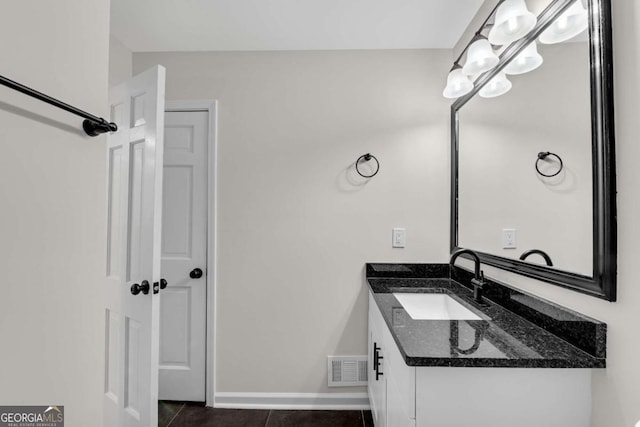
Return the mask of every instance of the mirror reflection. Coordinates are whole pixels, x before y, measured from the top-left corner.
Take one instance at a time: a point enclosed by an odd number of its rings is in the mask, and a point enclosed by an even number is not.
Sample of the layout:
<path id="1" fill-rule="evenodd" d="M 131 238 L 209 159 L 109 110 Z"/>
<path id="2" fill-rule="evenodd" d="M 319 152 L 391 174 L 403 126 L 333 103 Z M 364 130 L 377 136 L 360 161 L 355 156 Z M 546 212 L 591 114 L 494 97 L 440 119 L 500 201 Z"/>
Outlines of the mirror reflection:
<path id="1" fill-rule="evenodd" d="M 527 47 L 458 111 L 459 177 L 458 246 L 513 259 L 526 258 L 526 262 L 544 265 L 588 276 L 593 273 L 593 218 L 590 65 L 586 10 L 582 1 L 578 0 L 563 13 L 532 43 Z"/>

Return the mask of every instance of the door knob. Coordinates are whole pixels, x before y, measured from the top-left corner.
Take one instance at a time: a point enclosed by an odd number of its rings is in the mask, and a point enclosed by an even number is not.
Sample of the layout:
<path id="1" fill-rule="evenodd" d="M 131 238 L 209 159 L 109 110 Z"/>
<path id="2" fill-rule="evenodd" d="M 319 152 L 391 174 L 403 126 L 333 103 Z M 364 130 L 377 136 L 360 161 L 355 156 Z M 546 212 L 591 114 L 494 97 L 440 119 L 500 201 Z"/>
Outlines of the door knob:
<path id="1" fill-rule="evenodd" d="M 161 289 L 165 289 L 167 285 L 167 281 L 164 279 L 160 279 L 160 281 L 158 282 L 154 282 L 153 285 L 153 292 L 154 294 L 158 294 L 160 290 Z"/>
<path id="2" fill-rule="evenodd" d="M 199 268 L 194 268 L 189 274 L 190 278 L 195 279 L 201 278 L 203 274 L 203 271 Z"/>
<path id="3" fill-rule="evenodd" d="M 132 295 L 137 295 L 141 292 L 146 295 L 149 293 L 150 286 L 148 280 L 143 280 L 140 285 L 136 283 L 132 284 L 130 290 Z"/>

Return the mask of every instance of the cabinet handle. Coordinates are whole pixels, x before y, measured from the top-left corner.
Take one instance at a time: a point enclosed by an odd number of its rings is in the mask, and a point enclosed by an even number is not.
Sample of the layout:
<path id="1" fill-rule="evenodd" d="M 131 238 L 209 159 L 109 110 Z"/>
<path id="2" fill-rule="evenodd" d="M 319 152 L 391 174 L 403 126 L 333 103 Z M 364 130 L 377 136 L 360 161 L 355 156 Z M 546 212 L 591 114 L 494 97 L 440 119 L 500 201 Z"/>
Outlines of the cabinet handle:
<path id="1" fill-rule="evenodd" d="M 376 381 L 380 380 L 379 379 L 379 377 L 384 375 L 383 372 L 380 372 L 379 367 L 379 365 L 378 364 L 376 371 Z M 381 356 L 379 356 L 378 359 L 383 359 L 383 357 Z"/>
<path id="2" fill-rule="evenodd" d="M 379 353 L 378 353 L 381 349 L 379 346 L 378 348 L 375 342 L 374 344 L 374 370 L 376 374 L 376 381 L 378 381 L 380 376 L 384 375 L 380 370 L 380 360 L 384 359 L 384 357 L 379 355 Z"/>
<path id="3" fill-rule="evenodd" d="M 378 352 L 379 348 L 377 347 L 377 343 L 374 342 L 373 349 L 373 362 L 372 367 L 373 371 L 376 371 L 377 370 L 378 360 Z"/>

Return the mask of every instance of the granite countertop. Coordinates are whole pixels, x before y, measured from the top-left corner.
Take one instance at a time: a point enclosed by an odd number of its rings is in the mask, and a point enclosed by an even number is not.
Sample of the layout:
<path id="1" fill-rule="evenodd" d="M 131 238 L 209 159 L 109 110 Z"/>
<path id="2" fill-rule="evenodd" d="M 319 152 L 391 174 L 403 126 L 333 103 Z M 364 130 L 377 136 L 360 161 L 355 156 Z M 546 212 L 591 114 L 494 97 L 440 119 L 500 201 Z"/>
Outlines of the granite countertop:
<path id="1" fill-rule="evenodd" d="M 475 303 L 471 290 L 451 278 L 452 275 L 464 283 L 465 272 L 454 271 L 444 264 L 367 264 L 367 280 L 375 301 L 407 365 L 412 366 L 556 368 L 605 368 L 606 324 L 538 298 L 512 289 L 507 292 L 499 287 L 504 285 L 493 282 L 489 284 L 484 305 Z M 393 295 L 394 292 L 445 293 L 479 316 L 482 320 L 413 320 Z M 493 300 L 501 301 L 506 294 L 508 297 L 504 306 Z"/>

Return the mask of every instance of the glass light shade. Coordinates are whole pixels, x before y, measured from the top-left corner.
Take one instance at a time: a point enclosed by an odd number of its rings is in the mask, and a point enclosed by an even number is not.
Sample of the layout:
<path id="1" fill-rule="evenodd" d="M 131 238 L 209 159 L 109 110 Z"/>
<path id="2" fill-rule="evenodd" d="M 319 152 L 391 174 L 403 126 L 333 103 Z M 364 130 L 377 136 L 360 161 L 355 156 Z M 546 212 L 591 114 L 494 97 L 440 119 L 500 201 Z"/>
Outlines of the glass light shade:
<path id="1" fill-rule="evenodd" d="M 525 0 L 506 0 L 497 9 L 493 27 L 491 28 L 488 39 L 491 44 L 496 45 L 506 45 L 521 38 L 528 33 L 534 28 L 537 22 L 537 17 L 527 9 Z"/>
<path id="2" fill-rule="evenodd" d="M 509 63 L 503 70 L 506 74 L 513 75 L 523 74 L 531 71 L 539 67 L 543 62 L 542 56 L 538 53 L 536 41 L 534 40 Z"/>
<path id="3" fill-rule="evenodd" d="M 588 26 L 588 12 L 584 7 L 581 0 L 577 0 L 550 25 L 539 37 L 539 42 L 546 44 L 553 44 L 562 42 L 572 38 L 586 30 Z"/>
<path id="4" fill-rule="evenodd" d="M 467 75 L 464 74 L 460 66 L 457 66 L 452 69 L 447 78 L 447 84 L 443 92 L 443 96 L 447 98 L 457 98 L 466 94 L 472 90 L 474 86 Z"/>
<path id="5" fill-rule="evenodd" d="M 504 72 L 500 72 L 493 78 L 484 86 L 479 90 L 479 95 L 484 98 L 493 98 L 502 95 L 506 93 L 512 88 L 512 84 L 507 78 Z"/>
<path id="6" fill-rule="evenodd" d="M 463 73 L 468 75 L 479 74 L 493 68 L 498 64 L 499 60 L 498 56 L 494 52 L 488 40 L 483 36 L 477 36 L 477 38 L 469 47 L 466 62 L 462 69 Z"/>

